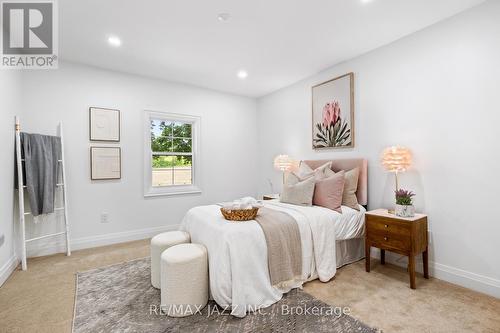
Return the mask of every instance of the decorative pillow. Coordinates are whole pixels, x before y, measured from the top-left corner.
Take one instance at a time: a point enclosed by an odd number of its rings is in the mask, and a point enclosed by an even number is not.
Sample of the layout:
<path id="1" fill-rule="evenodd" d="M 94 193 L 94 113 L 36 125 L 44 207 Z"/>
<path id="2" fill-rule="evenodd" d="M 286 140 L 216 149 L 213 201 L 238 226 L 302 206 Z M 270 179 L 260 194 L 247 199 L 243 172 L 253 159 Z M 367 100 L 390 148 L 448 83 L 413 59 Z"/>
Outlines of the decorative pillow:
<path id="1" fill-rule="evenodd" d="M 294 174 L 301 180 L 307 179 L 308 178 L 314 176 L 315 180 L 317 181 L 326 178 L 325 170 L 330 169 L 331 167 L 332 162 L 328 162 L 315 169 L 314 170 L 305 163 L 301 161 L 299 168 Z"/>
<path id="2" fill-rule="evenodd" d="M 359 175 L 359 169 L 358 167 L 345 172 L 345 180 L 343 193 L 342 204 L 343 205 L 359 211 L 359 207 L 356 195 L 357 188 Z"/>
<path id="3" fill-rule="evenodd" d="M 294 185 L 300 182 L 301 181 L 299 177 L 297 176 L 292 172 L 285 172 L 284 183 L 285 184 L 290 185 Z"/>
<path id="4" fill-rule="evenodd" d="M 313 198 L 315 186 L 315 181 L 313 176 L 303 181 L 291 185 L 292 180 L 288 180 L 283 186 L 283 190 L 280 199 L 281 202 L 299 205 L 307 206 L 311 206 Z"/>
<path id="5" fill-rule="evenodd" d="M 336 174 L 335 173 L 332 169 L 331 171 L 331 168 L 328 168 L 323 171 L 325 171 L 325 175 L 327 178 L 332 176 Z"/>
<path id="6" fill-rule="evenodd" d="M 342 213 L 341 207 L 344 189 L 345 177 L 345 171 L 340 171 L 327 178 L 316 182 L 314 193 L 313 201 L 314 205 L 321 206 Z"/>

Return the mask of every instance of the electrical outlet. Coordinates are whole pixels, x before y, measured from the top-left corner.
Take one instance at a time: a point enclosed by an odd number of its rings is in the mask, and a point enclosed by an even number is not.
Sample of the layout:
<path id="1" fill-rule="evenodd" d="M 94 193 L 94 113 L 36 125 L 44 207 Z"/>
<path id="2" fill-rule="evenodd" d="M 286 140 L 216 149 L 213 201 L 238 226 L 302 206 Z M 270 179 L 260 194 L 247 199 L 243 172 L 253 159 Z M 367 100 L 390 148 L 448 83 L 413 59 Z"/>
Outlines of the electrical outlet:
<path id="1" fill-rule="evenodd" d="M 5 238 L 6 237 L 2 234 L 1 236 L 0 234 L 0 247 L 4 244 Z"/>
<path id="2" fill-rule="evenodd" d="M 101 213 L 101 223 L 107 223 L 111 222 L 109 220 L 109 214 L 105 212 Z"/>

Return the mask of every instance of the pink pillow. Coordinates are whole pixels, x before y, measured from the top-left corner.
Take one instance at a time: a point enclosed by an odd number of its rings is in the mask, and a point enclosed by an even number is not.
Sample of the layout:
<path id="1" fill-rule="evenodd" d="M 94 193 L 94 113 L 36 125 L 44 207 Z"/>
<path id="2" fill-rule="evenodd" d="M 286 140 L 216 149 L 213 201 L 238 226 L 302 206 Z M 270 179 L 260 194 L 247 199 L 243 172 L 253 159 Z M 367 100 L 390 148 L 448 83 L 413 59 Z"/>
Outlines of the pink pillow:
<path id="1" fill-rule="evenodd" d="M 316 182 L 313 200 L 313 205 L 321 206 L 342 213 L 341 207 L 342 203 L 344 185 L 345 181 L 345 173 L 343 170 L 327 178 Z"/>

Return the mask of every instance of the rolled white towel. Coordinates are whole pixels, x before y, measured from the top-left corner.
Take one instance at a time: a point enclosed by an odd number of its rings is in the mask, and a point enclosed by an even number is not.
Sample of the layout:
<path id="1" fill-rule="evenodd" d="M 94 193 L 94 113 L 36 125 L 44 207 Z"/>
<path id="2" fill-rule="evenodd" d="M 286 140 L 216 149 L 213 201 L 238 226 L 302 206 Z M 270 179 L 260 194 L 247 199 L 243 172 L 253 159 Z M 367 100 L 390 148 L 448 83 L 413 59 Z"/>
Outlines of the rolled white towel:
<path id="1" fill-rule="evenodd" d="M 240 203 L 241 201 L 242 209 L 246 209 L 259 208 L 263 206 L 262 202 L 259 201 L 252 197 L 246 197 L 239 199 Z"/>
<path id="2" fill-rule="evenodd" d="M 255 208 L 253 207 L 259 208 L 263 206 L 262 202 L 255 199 L 251 197 L 246 197 L 239 199 L 235 200 L 232 202 L 226 202 L 221 204 L 222 207 L 228 210 L 250 209 Z"/>
<path id="3" fill-rule="evenodd" d="M 240 201 L 244 204 L 248 205 L 252 205 L 257 203 L 257 200 L 255 198 L 251 197 L 243 197 L 245 198 L 241 198 Z"/>

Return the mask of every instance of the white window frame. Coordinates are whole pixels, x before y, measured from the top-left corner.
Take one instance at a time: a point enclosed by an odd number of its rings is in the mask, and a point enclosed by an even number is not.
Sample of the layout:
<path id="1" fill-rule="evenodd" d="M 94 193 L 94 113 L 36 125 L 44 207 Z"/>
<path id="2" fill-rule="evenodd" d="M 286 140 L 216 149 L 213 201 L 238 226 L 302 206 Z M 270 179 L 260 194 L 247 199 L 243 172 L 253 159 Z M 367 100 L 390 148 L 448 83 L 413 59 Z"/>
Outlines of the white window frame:
<path id="1" fill-rule="evenodd" d="M 200 126 L 201 118 L 196 116 L 156 111 L 145 110 L 144 117 L 144 196 L 147 197 L 190 194 L 202 193 L 199 187 L 200 181 L 200 161 L 199 148 Z M 151 120 L 179 121 L 192 124 L 192 185 L 186 185 L 152 186 L 152 161 L 151 138 Z"/>

